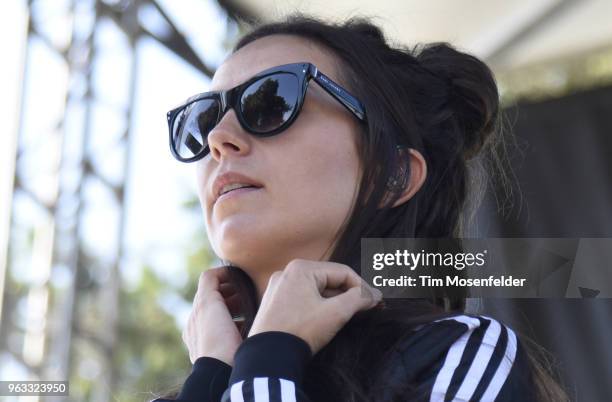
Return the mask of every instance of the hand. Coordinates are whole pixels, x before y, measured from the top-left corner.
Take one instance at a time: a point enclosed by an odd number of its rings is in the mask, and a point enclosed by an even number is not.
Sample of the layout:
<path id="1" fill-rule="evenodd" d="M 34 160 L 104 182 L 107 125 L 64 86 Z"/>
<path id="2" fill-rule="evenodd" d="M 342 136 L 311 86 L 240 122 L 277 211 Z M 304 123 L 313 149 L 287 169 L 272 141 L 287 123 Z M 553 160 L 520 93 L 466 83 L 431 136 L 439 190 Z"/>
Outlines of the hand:
<path id="1" fill-rule="evenodd" d="M 191 362 L 194 363 L 199 357 L 207 356 L 216 358 L 232 366 L 234 355 L 242 340 L 237 324 L 232 319 L 231 312 L 237 313 L 241 303 L 238 295 L 228 281 L 229 274 L 226 267 L 208 269 L 200 275 L 197 291 L 194 298 L 193 307 L 186 327 L 182 334 L 182 338 L 188 349 Z"/>
<path id="2" fill-rule="evenodd" d="M 271 276 L 253 324 L 248 336 L 267 331 L 282 331 L 298 336 L 308 343 L 314 355 L 329 342 L 357 311 L 374 307 L 382 298 L 382 294 L 379 290 L 369 287 L 358 274 L 346 265 L 332 262 L 295 259 L 290 262 L 283 271 L 276 271 Z M 362 286 L 371 291 L 362 295 Z"/>

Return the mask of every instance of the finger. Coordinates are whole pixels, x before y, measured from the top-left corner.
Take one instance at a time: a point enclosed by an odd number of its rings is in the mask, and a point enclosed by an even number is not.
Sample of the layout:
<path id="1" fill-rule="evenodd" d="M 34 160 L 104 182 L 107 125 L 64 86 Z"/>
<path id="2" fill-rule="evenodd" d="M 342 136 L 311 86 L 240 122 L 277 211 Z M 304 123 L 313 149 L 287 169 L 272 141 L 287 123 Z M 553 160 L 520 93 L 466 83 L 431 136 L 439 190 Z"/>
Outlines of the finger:
<path id="1" fill-rule="evenodd" d="M 222 295 L 224 298 L 228 298 L 237 293 L 237 291 L 234 285 L 230 283 L 220 283 L 219 286 L 219 290 Z"/>
<path id="2" fill-rule="evenodd" d="M 333 263 L 334 264 L 317 265 L 310 271 L 315 277 L 320 292 L 327 288 L 340 288 L 347 289 L 364 286 L 369 289 L 369 287 L 366 282 L 354 271 L 346 265 Z"/>
<path id="3" fill-rule="evenodd" d="M 324 289 L 321 295 L 326 298 L 329 298 L 337 295 L 342 293 L 346 291 L 346 290 L 341 288 L 335 289 L 325 288 L 327 289 Z"/>
<path id="4" fill-rule="evenodd" d="M 336 309 L 336 311 L 344 311 L 347 320 L 354 315 L 357 311 L 369 309 L 377 305 L 380 299 L 372 296 L 364 296 L 362 290 L 358 287 L 354 287 L 343 293 L 328 299 L 325 302 L 330 304 L 330 308 Z"/>
<path id="5" fill-rule="evenodd" d="M 197 290 L 192 303 L 193 308 L 202 303 L 206 295 L 215 292 L 220 292 L 221 282 L 229 280 L 229 275 L 227 271 L 227 267 L 223 266 L 221 267 L 209 268 L 201 273 L 199 277 Z"/>
<path id="6" fill-rule="evenodd" d="M 229 274 L 228 270 L 226 266 L 222 266 L 220 267 L 210 268 L 205 271 L 201 274 L 199 278 L 198 289 L 198 293 L 206 293 L 208 292 L 219 291 L 220 283 L 229 281 Z"/>
<path id="7" fill-rule="evenodd" d="M 239 294 L 235 294 L 225 300 L 225 303 L 231 315 L 237 315 L 241 313 L 242 309 L 242 303 L 241 298 Z"/>
<path id="8" fill-rule="evenodd" d="M 244 319 L 235 319 L 234 321 L 239 332 L 241 333 L 243 328 L 245 324 Z"/>

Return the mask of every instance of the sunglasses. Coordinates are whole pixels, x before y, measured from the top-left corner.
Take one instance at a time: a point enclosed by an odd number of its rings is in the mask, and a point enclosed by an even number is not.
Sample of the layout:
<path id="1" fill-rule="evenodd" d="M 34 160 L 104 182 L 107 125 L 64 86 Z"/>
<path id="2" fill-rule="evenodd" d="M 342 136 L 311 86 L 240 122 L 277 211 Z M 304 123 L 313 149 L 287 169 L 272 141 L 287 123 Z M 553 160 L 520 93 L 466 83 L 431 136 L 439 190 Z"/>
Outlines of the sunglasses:
<path id="1" fill-rule="evenodd" d="M 262 71 L 247 81 L 229 90 L 205 92 L 191 97 L 182 105 L 167 113 L 171 152 L 176 159 L 182 162 L 194 162 L 206 156 L 209 152 L 207 137 L 229 109 L 233 108 L 242 127 L 245 131 L 257 137 L 267 137 L 279 134 L 291 125 L 296 119 L 302 107 L 309 82 L 312 78 L 328 93 L 361 121 L 366 122 L 365 110 L 360 101 L 317 69 L 313 64 L 305 62 L 278 66 Z"/>

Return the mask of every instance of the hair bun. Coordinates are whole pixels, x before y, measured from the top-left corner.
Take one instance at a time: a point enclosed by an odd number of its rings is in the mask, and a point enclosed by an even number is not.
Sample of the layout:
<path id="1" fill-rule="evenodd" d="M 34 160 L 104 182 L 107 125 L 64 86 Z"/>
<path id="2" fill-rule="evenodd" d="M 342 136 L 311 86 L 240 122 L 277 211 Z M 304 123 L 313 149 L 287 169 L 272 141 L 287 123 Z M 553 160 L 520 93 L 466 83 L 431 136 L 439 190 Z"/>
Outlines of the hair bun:
<path id="1" fill-rule="evenodd" d="M 448 82 L 450 107 L 464 133 L 463 145 L 463 153 L 466 159 L 470 159 L 478 153 L 485 143 L 490 134 L 496 130 L 499 112 L 499 95 L 493 73 L 485 63 L 472 55 L 458 51 L 448 43 L 442 42 L 428 44 L 421 48 L 416 57 L 423 68 Z"/>

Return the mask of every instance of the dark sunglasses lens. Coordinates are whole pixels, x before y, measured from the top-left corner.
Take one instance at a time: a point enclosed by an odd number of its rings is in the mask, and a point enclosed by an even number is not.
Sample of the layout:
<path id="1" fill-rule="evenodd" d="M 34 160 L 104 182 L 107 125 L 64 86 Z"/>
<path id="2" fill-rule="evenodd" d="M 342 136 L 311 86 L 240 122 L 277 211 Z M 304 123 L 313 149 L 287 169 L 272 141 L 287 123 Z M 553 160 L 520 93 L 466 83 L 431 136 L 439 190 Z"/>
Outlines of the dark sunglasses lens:
<path id="1" fill-rule="evenodd" d="M 208 134 L 215 126 L 218 120 L 220 107 L 218 101 L 214 99 L 203 99 L 194 102 L 185 107 L 176 117 L 173 124 L 173 145 L 175 150 L 180 157 L 184 159 L 188 159 L 201 153 L 206 148 L 208 148 L 207 138 Z"/>
<path id="2" fill-rule="evenodd" d="M 242 115 L 246 123 L 253 132 L 264 134 L 280 127 L 290 119 L 296 108 L 300 91 L 298 78 L 294 75 L 289 73 L 280 73 L 265 77 L 255 82 L 245 89 L 241 97 L 241 103 Z"/>

